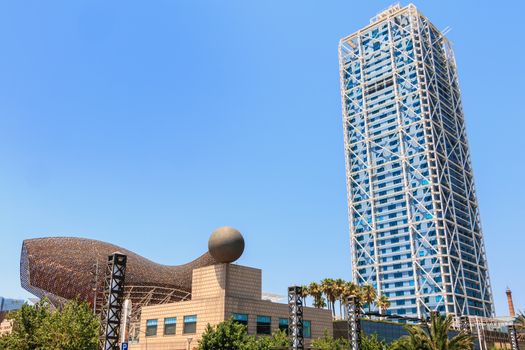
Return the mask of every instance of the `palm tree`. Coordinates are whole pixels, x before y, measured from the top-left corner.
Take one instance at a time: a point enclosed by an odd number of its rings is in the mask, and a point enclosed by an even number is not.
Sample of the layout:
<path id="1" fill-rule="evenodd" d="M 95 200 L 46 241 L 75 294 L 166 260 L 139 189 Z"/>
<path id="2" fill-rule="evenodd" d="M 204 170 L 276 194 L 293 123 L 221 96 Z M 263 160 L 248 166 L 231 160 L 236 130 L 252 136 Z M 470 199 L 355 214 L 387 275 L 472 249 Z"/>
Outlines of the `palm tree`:
<path id="1" fill-rule="evenodd" d="M 314 301 L 314 307 L 319 308 L 325 308 L 327 305 L 325 300 L 324 297 L 323 298 L 321 294 L 320 298 Z"/>
<path id="2" fill-rule="evenodd" d="M 388 308 L 390 307 L 391 303 L 388 297 L 384 294 L 383 294 L 378 298 L 377 303 L 377 305 L 380 309 L 381 314 L 385 314 Z"/>
<path id="3" fill-rule="evenodd" d="M 310 295 L 309 292 L 308 286 L 304 285 L 302 285 L 301 288 L 301 297 L 302 297 L 304 302 L 304 306 L 307 306 L 307 302 L 306 298 Z"/>
<path id="4" fill-rule="evenodd" d="M 360 299 L 359 287 L 354 282 L 350 281 L 345 283 L 342 295 L 341 297 L 345 306 L 347 305 L 347 300 L 349 296 L 356 296 L 357 298 L 357 304 L 359 305 L 361 304 L 359 299 Z M 345 317 L 346 315 L 346 306 L 345 308 Z"/>
<path id="5" fill-rule="evenodd" d="M 335 312 L 334 308 L 335 304 L 335 281 L 330 278 L 326 278 L 321 281 L 321 289 L 325 295 L 326 297 L 328 306 L 331 311 L 332 309 L 332 316 L 335 316 Z"/>
<path id="6" fill-rule="evenodd" d="M 410 334 L 403 337 L 392 343 L 391 350 L 472 350 L 473 346 L 473 339 L 467 331 L 462 331 L 454 337 L 449 338 L 449 332 L 451 331 L 453 320 L 452 316 L 443 317 L 436 313 L 432 313 L 431 316 L 430 324 L 425 323 L 421 325 L 406 325 L 405 328 Z"/>
<path id="7" fill-rule="evenodd" d="M 371 308 L 377 297 L 377 292 L 375 288 L 371 285 L 367 284 L 361 287 L 361 295 L 362 299 L 361 300 L 363 303 L 368 305 L 368 312 L 371 312 Z"/>
<path id="8" fill-rule="evenodd" d="M 314 282 L 312 282 L 308 287 L 308 292 L 310 296 L 314 299 L 314 304 L 313 302 L 314 307 L 318 308 L 322 308 L 326 306 L 326 304 L 323 297 L 323 293 L 321 287 L 318 283 Z"/>
<path id="9" fill-rule="evenodd" d="M 339 301 L 339 309 L 340 313 L 339 314 L 341 318 L 342 316 L 342 312 L 343 298 L 345 289 L 346 281 L 340 278 L 339 278 L 334 281 L 334 294 L 335 298 Z"/>

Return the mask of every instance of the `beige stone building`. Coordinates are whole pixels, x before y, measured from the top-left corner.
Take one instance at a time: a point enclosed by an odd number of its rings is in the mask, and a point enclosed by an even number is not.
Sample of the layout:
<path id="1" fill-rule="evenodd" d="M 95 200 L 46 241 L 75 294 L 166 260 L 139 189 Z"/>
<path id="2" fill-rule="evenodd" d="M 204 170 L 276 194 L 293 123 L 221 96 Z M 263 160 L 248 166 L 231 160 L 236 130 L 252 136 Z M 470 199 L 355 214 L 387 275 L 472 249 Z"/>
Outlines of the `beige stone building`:
<path id="1" fill-rule="evenodd" d="M 130 350 L 184 350 L 197 348 L 199 340 L 208 323 L 214 325 L 231 317 L 242 323 L 247 325 L 249 334 L 262 336 L 280 328 L 287 329 L 288 317 L 288 305 L 277 303 L 262 299 L 262 273 L 260 269 L 224 263 L 193 270 L 192 289 L 191 300 L 161 305 L 147 306 L 142 309 L 140 326 L 141 332 L 138 342 L 128 344 Z M 329 310 L 304 307 L 305 330 L 305 343 L 309 344 L 311 340 L 322 336 L 326 329 L 332 335 L 332 316 Z"/>
<path id="2" fill-rule="evenodd" d="M 5 319 L 0 322 L 0 336 L 11 333 L 13 324 L 13 321 L 9 319 Z"/>

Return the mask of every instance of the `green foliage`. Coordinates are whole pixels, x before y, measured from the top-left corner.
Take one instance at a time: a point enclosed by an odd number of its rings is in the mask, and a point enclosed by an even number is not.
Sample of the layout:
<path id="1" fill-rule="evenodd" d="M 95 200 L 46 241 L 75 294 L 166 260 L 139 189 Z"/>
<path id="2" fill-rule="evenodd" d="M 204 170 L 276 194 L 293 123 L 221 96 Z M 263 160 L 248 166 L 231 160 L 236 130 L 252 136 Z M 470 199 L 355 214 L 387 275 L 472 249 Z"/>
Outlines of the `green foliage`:
<path id="1" fill-rule="evenodd" d="M 52 311 L 47 301 L 43 300 L 32 306 L 25 304 L 20 310 L 13 312 L 10 316 L 14 321 L 12 334 L 0 337 L 0 349 L 19 350 L 45 350 L 49 349 L 64 350 L 96 350 L 98 345 L 99 322 L 87 303 L 69 302 L 60 310 Z"/>
<path id="2" fill-rule="evenodd" d="M 347 339 L 342 338 L 338 339 L 334 339 L 333 337 L 329 336 L 327 331 L 325 329 L 324 336 L 321 338 L 317 339 L 312 342 L 312 349 L 319 350 L 347 350 L 349 347 L 349 343 Z M 382 341 L 378 339 L 377 335 L 367 336 L 363 334 L 361 336 L 361 350 L 384 350 L 388 348 L 386 344 Z"/>
<path id="3" fill-rule="evenodd" d="M 248 334 L 245 326 L 230 319 L 230 320 L 221 323 L 214 327 L 208 324 L 202 338 L 199 343 L 199 350 L 212 350 L 216 349 L 229 350 L 236 350 L 241 349 L 244 344 L 248 342 Z"/>
<path id="4" fill-rule="evenodd" d="M 248 335 L 247 330 L 245 326 L 236 322 L 232 319 L 222 322 L 215 326 L 208 325 L 199 343 L 199 350 L 261 350 L 286 349 L 288 345 L 288 339 L 285 332 L 279 331 L 274 332 L 271 336 L 265 336 L 257 337 Z"/>
<path id="5" fill-rule="evenodd" d="M 388 347 L 385 342 L 379 339 L 376 333 L 369 336 L 362 334 L 361 339 L 361 350 L 383 350 L 388 349 Z"/>
<path id="6" fill-rule="evenodd" d="M 312 282 L 307 286 L 303 286 L 302 293 L 303 297 L 310 296 L 313 300 L 313 306 L 317 308 L 327 308 L 332 311 L 333 318 L 339 317 L 343 319 L 346 315 L 345 307 L 349 296 L 356 296 L 356 303 L 359 307 L 368 306 L 369 312 L 374 304 L 385 314 L 390 305 L 390 300 L 384 295 L 379 295 L 375 288 L 370 285 L 359 286 L 353 282 L 340 279 L 325 278 L 318 283 Z"/>
<path id="7" fill-rule="evenodd" d="M 270 337 L 268 336 L 257 337 L 253 336 L 248 336 L 248 340 L 239 350 L 276 350 L 278 349 L 287 350 L 289 345 L 289 341 L 287 336 L 285 332 L 277 330 Z"/>
<path id="8" fill-rule="evenodd" d="M 382 313 L 383 313 L 390 307 L 391 303 L 389 299 L 386 295 L 382 294 L 378 299 L 376 303 L 379 308 L 380 308 Z"/>
<path id="9" fill-rule="evenodd" d="M 405 327 L 410 334 L 401 338 L 391 344 L 391 350 L 473 350 L 473 339 L 468 333 L 462 332 L 451 338 L 448 336 L 451 329 L 453 320 L 451 316 L 445 317 L 435 314 L 431 314 L 430 324 L 420 325 L 407 325 Z"/>
<path id="10" fill-rule="evenodd" d="M 325 330 L 323 337 L 315 340 L 312 343 L 312 348 L 318 350 L 345 350 L 349 348 L 349 344 L 348 340 L 342 338 L 338 339 L 334 339 L 334 338 L 328 335 L 328 331 Z"/>
<path id="11" fill-rule="evenodd" d="M 368 284 L 366 284 L 361 287 L 361 295 L 360 295 L 362 303 L 367 304 L 368 306 L 369 311 L 371 311 L 371 308 L 377 297 L 377 292 L 373 286 Z"/>

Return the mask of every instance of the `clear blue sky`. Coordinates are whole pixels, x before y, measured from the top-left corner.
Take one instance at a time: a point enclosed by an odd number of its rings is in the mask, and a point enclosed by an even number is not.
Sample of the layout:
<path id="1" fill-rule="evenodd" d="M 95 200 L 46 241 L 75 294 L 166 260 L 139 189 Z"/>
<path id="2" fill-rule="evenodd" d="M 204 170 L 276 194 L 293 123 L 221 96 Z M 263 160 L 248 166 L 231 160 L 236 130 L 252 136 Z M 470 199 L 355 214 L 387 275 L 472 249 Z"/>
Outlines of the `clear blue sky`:
<path id="1" fill-rule="evenodd" d="M 22 239 L 54 235 L 70 235 L 105 240 L 125 247 L 163 264 L 181 264 L 205 252 L 209 233 L 218 226 L 231 225 L 244 232 L 248 247 L 240 263 L 264 269 L 264 290 L 283 294 L 290 283 L 305 283 L 325 277 L 351 278 L 337 52 L 338 39 L 368 23 L 370 17 L 390 5 L 391 1 L 111 1 L 6 1 L 0 3 L 0 273 L 0 296 L 28 297 L 19 284 L 19 256 Z M 506 313 L 504 293 L 507 285 L 513 289 L 517 306 L 525 309 L 523 206 L 524 131 L 523 3 L 519 1 L 420 1 L 415 3 L 439 28 L 452 27 L 449 37 L 455 45 L 490 268 L 498 313 Z"/>

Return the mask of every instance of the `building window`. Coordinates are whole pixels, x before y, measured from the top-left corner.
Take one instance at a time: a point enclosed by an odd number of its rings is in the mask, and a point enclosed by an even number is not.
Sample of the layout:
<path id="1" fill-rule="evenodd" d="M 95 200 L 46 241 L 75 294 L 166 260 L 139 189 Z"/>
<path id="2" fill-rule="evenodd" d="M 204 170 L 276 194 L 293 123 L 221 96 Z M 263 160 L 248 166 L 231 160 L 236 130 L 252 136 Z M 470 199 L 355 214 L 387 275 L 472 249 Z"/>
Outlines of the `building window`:
<path id="1" fill-rule="evenodd" d="M 308 320 L 304 320 L 303 323 L 303 334 L 305 338 L 311 338 L 311 321 Z"/>
<path id="2" fill-rule="evenodd" d="M 147 320 L 146 325 L 146 336 L 156 336 L 157 334 L 157 328 L 158 320 L 156 319 L 150 319 L 152 320 Z"/>
<path id="3" fill-rule="evenodd" d="M 164 335 L 175 335 L 176 333 L 176 317 L 171 317 L 169 318 L 165 318 L 164 321 Z"/>
<path id="4" fill-rule="evenodd" d="M 279 330 L 282 331 L 284 331 L 288 336 L 288 318 L 279 318 Z"/>
<path id="5" fill-rule="evenodd" d="M 248 325 L 248 316 L 247 314 L 233 313 L 232 317 L 234 321 L 234 322 L 242 324 L 246 326 Z"/>
<path id="6" fill-rule="evenodd" d="M 192 333 L 196 333 L 197 316 L 195 315 L 191 315 L 189 316 L 184 316 L 184 320 L 183 331 L 184 334 Z"/>
<path id="7" fill-rule="evenodd" d="M 257 316 L 257 334 L 265 334 L 270 335 L 271 333 L 271 317 L 269 316 Z"/>

